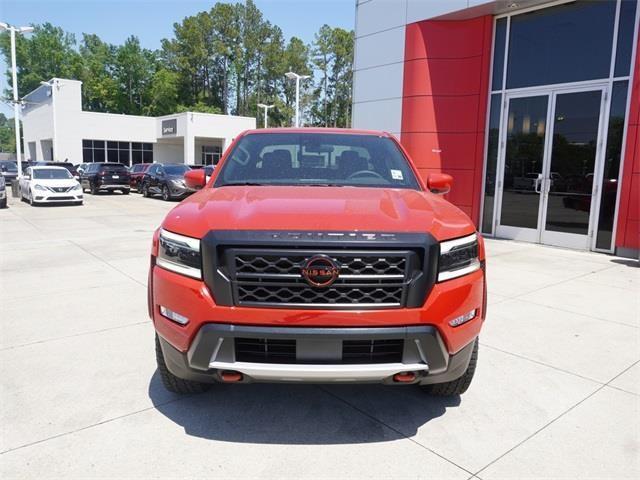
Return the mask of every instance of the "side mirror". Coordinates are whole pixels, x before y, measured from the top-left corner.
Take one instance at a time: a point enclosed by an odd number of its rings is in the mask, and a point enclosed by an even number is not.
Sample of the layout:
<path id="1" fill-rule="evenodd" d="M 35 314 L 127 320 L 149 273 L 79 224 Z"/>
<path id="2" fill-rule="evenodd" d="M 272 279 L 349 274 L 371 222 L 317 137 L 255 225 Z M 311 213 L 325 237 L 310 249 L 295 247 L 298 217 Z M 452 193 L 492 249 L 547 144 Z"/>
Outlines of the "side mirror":
<path id="1" fill-rule="evenodd" d="M 430 173 L 427 178 L 427 186 L 430 191 L 435 194 L 445 194 L 450 191 L 453 180 L 452 176 L 446 174 L 434 173 Z"/>
<path id="2" fill-rule="evenodd" d="M 204 169 L 199 169 L 195 170 L 191 170 L 187 171 L 184 175 L 185 182 L 188 187 L 194 189 L 199 189 L 203 188 L 206 184 L 206 175 Z"/>

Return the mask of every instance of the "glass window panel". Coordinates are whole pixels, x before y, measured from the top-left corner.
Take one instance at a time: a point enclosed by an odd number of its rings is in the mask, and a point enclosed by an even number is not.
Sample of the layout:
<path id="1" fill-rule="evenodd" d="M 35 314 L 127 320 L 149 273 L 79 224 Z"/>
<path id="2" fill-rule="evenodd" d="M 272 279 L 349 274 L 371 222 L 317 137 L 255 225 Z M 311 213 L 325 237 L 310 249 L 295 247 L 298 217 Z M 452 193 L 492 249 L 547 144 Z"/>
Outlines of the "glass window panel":
<path id="1" fill-rule="evenodd" d="M 128 149 L 124 150 L 125 149 L 120 149 L 119 152 L 119 162 L 125 165 L 129 166 L 130 162 L 130 158 L 129 151 Z"/>
<path id="2" fill-rule="evenodd" d="M 122 150 L 129 150 L 130 146 L 130 143 L 128 142 L 118 142 L 118 148 Z"/>
<path id="3" fill-rule="evenodd" d="M 92 142 L 91 140 L 87 140 L 83 139 L 82 142 L 83 149 L 84 148 L 91 148 L 92 146 Z"/>
<path id="4" fill-rule="evenodd" d="M 138 150 L 133 150 L 132 153 L 132 164 L 135 164 L 142 163 L 142 156 L 143 152 Z"/>
<path id="5" fill-rule="evenodd" d="M 536 229 L 538 225 L 538 220 L 540 196 L 536 188 L 538 184 L 536 180 L 543 171 L 543 158 L 545 141 L 548 100 L 548 95 L 534 97 L 516 98 L 510 100 L 507 124 L 507 134 L 500 225 Z"/>
<path id="6" fill-rule="evenodd" d="M 490 111 L 487 149 L 485 181 L 484 200 L 483 214 L 481 232 L 489 234 L 493 233 L 492 225 L 493 221 L 496 175 L 496 169 L 499 145 L 500 114 L 502 99 L 502 94 L 492 94 L 490 102 Z"/>
<path id="7" fill-rule="evenodd" d="M 614 82 L 612 94 L 608 128 L 603 179 L 600 189 L 601 195 L 599 217 L 597 230 L 596 247 L 600 249 L 611 250 L 612 237 L 614 222 L 615 207 L 618 189 L 618 182 L 621 160 L 621 155 L 624 137 L 623 138 L 628 90 L 628 81 Z"/>
<path id="8" fill-rule="evenodd" d="M 105 150 L 103 149 L 98 149 L 94 148 L 94 162 L 104 162 L 105 160 Z"/>
<path id="9" fill-rule="evenodd" d="M 132 149 L 135 150 L 142 150 L 142 144 L 139 142 L 133 142 L 132 145 Z"/>
<path id="10" fill-rule="evenodd" d="M 119 151 L 110 149 L 108 150 L 107 151 L 107 161 L 110 162 L 118 162 L 118 152 Z"/>
<path id="11" fill-rule="evenodd" d="M 93 150 L 90 148 L 83 148 L 83 163 L 91 163 L 93 160 Z"/>
<path id="12" fill-rule="evenodd" d="M 118 147 L 118 142 L 114 141 L 107 141 L 107 148 L 110 149 L 117 149 Z"/>
<path id="13" fill-rule="evenodd" d="M 587 235 L 591 208 L 594 173 L 598 138 L 598 132 L 602 92 L 598 91 L 558 94 L 556 100 L 553 128 L 553 140 L 550 163 L 549 190 L 547 201 L 546 230 L 551 231 Z"/>
<path id="14" fill-rule="evenodd" d="M 104 150 L 105 146 L 105 141 L 101 140 L 93 140 L 93 146 L 94 150 L 97 149 Z"/>
<path id="15" fill-rule="evenodd" d="M 501 90 L 503 77 L 505 45 L 506 36 L 507 18 L 501 18 L 496 21 L 496 26 L 494 48 L 493 70 L 492 77 L 492 90 Z"/>
<path id="16" fill-rule="evenodd" d="M 507 88 L 514 88 L 588 80 L 609 77 L 616 1 L 581 1 L 542 9 L 511 17 L 507 74 Z"/>
<path id="17" fill-rule="evenodd" d="M 144 151 L 143 154 L 143 163 L 153 163 L 153 152 L 151 151 Z"/>
<path id="18" fill-rule="evenodd" d="M 617 44 L 614 74 L 616 77 L 629 75 L 630 71 L 632 49 L 633 45 L 634 29 L 635 19 L 637 4 L 637 0 L 622 0 L 621 4 L 619 22 Z"/>
<path id="19" fill-rule="evenodd" d="M 150 151 L 152 151 L 153 147 L 153 144 L 151 143 L 143 143 L 143 150 Z"/>

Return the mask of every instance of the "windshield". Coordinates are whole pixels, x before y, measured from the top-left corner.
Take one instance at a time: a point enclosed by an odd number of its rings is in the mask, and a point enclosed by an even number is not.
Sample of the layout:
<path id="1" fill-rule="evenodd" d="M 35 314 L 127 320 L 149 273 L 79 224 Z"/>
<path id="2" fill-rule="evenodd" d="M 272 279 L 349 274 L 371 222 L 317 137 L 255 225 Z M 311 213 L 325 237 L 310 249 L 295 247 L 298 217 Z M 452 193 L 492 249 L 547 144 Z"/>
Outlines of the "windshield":
<path id="1" fill-rule="evenodd" d="M 0 163 L 0 168 L 2 171 L 13 172 L 17 172 L 17 165 L 15 162 L 9 161 L 3 161 L 1 162 Z"/>
<path id="2" fill-rule="evenodd" d="M 183 174 L 191 169 L 188 166 L 184 165 L 164 165 L 164 170 L 167 175 L 185 175 Z"/>
<path id="3" fill-rule="evenodd" d="M 314 133 L 261 133 L 248 135 L 240 139 L 228 159 L 224 164 L 215 184 L 216 187 L 243 184 L 268 185 L 288 185 L 299 186 L 316 185 L 402 188 L 419 189 L 419 185 L 406 159 L 392 139 L 373 135 Z"/>
<path id="4" fill-rule="evenodd" d="M 68 170 L 60 168 L 45 168 L 33 170 L 33 179 L 68 179 L 72 177 Z"/>

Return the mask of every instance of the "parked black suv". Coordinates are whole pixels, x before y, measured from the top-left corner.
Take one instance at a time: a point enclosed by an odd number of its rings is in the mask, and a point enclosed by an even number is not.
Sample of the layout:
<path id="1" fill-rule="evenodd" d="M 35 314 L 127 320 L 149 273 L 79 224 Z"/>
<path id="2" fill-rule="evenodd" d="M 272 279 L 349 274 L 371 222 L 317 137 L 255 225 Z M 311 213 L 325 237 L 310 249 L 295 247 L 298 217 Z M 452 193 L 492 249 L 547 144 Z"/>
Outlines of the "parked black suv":
<path id="1" fill-rule="evenodd" d="M 125 195 L 130 193 L 130 173 L 125 165 L 118 163 L 90 163 L 80 176 L 80 181 L 83 191 L 88 188 L 91 193 L 95 195 L 101 190 L 105 190 L 112 192 L 119 189 Z"/>
<path id="2" fill-rule="evenodd" d="M 141 181 L 141 189 L 143 196 L 147 197 L 160 194 L 165 201 L 183 198 L 196 191 L 186 186 L 184 179 L 184 174 L 191 170 L 189 166 L 182 164 L 167 164 L 153 163 L 147 170 Z"/>

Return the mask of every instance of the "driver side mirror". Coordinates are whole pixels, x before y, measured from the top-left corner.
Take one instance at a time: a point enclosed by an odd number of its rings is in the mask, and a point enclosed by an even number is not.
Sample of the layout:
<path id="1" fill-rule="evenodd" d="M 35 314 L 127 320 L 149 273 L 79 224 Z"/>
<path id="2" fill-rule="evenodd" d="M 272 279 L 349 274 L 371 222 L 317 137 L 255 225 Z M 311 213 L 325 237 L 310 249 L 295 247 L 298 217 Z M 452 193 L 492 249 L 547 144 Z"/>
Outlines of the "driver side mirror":
<path id="1" fill-rule="evenodd" d="M 430 173 L 427 178 L 427 187 L 432 193 L 444 195 L 450 191 L 453 180 L 452 176 L 447 174 L 435 173 Z"/>
<path id="2" fill-rule="evenodd" d="M 184 175 L 185 182 L 188 187 L 195 189 L 199 189 L 203 188 L 206 184 L 206 174 L 204 169 L 193 170 L 187 171 Z"/>

